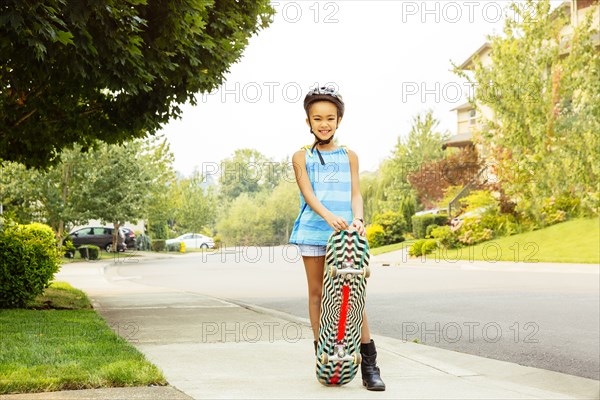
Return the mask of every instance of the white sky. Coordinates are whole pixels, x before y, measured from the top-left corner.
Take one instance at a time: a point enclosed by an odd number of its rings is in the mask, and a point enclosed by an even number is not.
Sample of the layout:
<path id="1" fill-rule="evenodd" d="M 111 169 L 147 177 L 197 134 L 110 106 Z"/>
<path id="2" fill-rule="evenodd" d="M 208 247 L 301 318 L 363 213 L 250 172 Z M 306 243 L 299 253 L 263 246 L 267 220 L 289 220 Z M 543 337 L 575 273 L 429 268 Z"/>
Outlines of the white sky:
<path id="1" fill-rule="evenodd" d="M 499 11 L 508 5 L 508 1 L 319 1 L 309 0 L 274 3 L 277 13 L 271 26 L 252 38 L 240 61 L 232 67 L 223 86 L 214 94 L 201 97 L 198 106 L 184 106 L 182 118 L 171 122 L 163 128 L 175 155 L 175 168 L 187 176 L 195 168 L 211 171 L 238 148 L 252 148 L 277 161 L 289 160 L 291 154 L 303 145 L 313 143 L 306 124 L 302 101 L 306 92 L 315 84 L 336 83 L 346 103 L 346 114 L 336 136 L 341 144 L 345 144 L 359 155 L 361 171 L 376 169 L 381 161 L 389 156 L 399 137 L 407 135 L 414 115 L 432 107 L 442 129 L 455 133 L 456 117 L 450 110 L 466 101 L 467 87 L 451 71 L 450 60 L 460 64 L 484 43 L 486 35 L 501 32 L 503 24 Z"/>

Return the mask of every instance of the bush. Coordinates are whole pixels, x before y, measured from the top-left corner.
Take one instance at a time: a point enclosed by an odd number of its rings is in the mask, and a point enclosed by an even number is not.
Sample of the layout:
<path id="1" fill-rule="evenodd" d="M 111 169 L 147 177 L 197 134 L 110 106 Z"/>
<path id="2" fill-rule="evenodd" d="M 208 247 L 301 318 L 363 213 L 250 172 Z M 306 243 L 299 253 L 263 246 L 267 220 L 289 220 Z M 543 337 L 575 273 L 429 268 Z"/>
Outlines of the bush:
<path id="1" fill-rule="evenodd" d="M 440 226 L 436 224 L 431 224 L 426 227 L 426 238 L 430 238 L 432 237 L 431 234 L 432 230 Z"/>
<path id="2" fill-rule="evenodd" d="M 166 240 L 162 239 L 154 239 L 156 240 L 152 240 L 152 245 L 151 243 L 152 250 L 158 252 L 165 251 L 166 247 Z"/>
<path id="3" fill-rule="evenodd" d="M 467 212 L 476 210 L 481 209 L 493 210 L 497 213 L 499 210 L 499 201 L 495 199 L 489 191 L 485 190 L 477 190 L 472 192 L 467 196 L 459 200 L 460 203 L 466 206 L 465 211 Z"/>
<path id="4" fill-rule="evenodd" d="M 137 237 L 136 244 L 137 250 L 148 251 L 151 249 L 151 240 L 149 236 L 143 233 L 138 234 L 140 235 L 136 235 Z"/>
<path id="5" fill-rule="evenodd" d="M 454 248 L 458 246 L 458 240 L 457 235 L 453 232 L 449 226 L 445 226 L 441 227 L 437 227 L 431 230 L 431 236 L 438 241 L 439 245 L 445 248 Z"/>
<path id="6" fill-rule="evenodd" d="M 424 239 L 421 239 L 412 244 L 412 245 L 409 249 L 409 255 L 412 256 L 420 256 L 421 254 L 421 249 L 424 242 Z"/>
<path id="7" fill-rule="evenodd" d="M 424 255 L 431 253 L 437 246 L 437 241 L 434 239 L 422 239 L 417 241 L 410 247 L 409 251 L 409 255 L 418 257 Z"/>
<path id="8" fill-rule="evenodd" d="M 414 237 L 420 239 L 425 238 L 427 231 L 426 232 L 427 226 L 434 224 L 440 226 L 447 225 L 448 221 L 448 217 L 444 214 L 425 214 L 427 215 L 413 216 L 412 219 L 413 233 Z"/>
<path id="9" fill-rule="evenodd" d="M 404 237 L 403 236 L 407 229 L 407 225 L 402 213 L 393 211 L 387 211 L 382 214 L 375 215 L 373 219 L 373 223 L 382 227 L 384 234 L 383 245 L 397 243 L 404 241 Z"/>
<path id="10" fill-rule="evenodd" d="M 493 235 L 493 231 L 485 226 L 481 223 L 481 217 L 469 217 L 464 219 L 464 221 L 462 225 L 458 231 L 458 240 L 463 244 L 468 245 L 472 245 L 476 244 L 492 239 Z"/>
<path id="11" fill-rule="evenodd" d="M 577 215 L 579 209 L 580 203 L 579 199 L 567 193 L 565 193 L 556 197 L 552 197 L 545 200 L 541 212 L 544 225 L 552 225 L 566 220 L 570 217 Z"/>
<path id="12" fill-rule="evenodd" d="M 83 245 L 78 248 L 81 258 L 91 260 L 98 260 L 99 258 L 100 253 L 100 249 L 98 246 L 92 245 Z"/>
<path id="13" fill-rule="evenodd" d="M 428 254 L 429 254 L 435 249 L 438 247 L 438 242 L 434 239 L 426 239 L 421 248 L 421 252 L 423 255 Z"/>
<path id="14" fill-rule="evenodd" d="M 370 248 L 374 248 L 382 246 L 385 244 L 385 233 L 382 226 L 377 224 L 370 224 L 366 229 L 366 234 L 369 245 Z"/>
<path id="15" fill-rule="evenodd" d="M 71 240 L 69 239 L 68 239 L 64 242 L 63 246 L 63 250 L 65 251 L 64 255 L 68 258 L 74 258 L 75 252 L 76 254 L 76 249 Z"/>
<path id="16" fill-rule="evenodd" d="M 520 227 L 517 223 L 515 216 L 511 214 L 501 214 L 494 217 L 489 217 L 484 215 L 482 218 L 482 222 L 485 227 L 490 229 L 494 231 L 495 236 L 508 236 L 513 235 L 522 231 L 522 227 Z"/>
<path id="17" fill-rule="evenodd" d="M 56 239 L 52 230 L 49 226 L 37 223 L 25 225 L 7 223 L 0 235 L 0 308 L 23 307 L 26 303 L 42 293 L 59 269 L 60 257 Z"/>
<path id="18" fill-rule="evenodd" d="M 179 252 L 181 249 L 181 243 L 183 242 L 174 242 L 176 243 L 171 243 L 167 245 L 166 246 L 167 251 L 170 252 Z"/>
<path id="19" fill-rule="evenodd" d="M 222 244 L 222 240 L 220 234 L 219 236 L 218 234 L 213 237 L 214 245 L 214 249 L 216 249 L 220 248 Z"/>

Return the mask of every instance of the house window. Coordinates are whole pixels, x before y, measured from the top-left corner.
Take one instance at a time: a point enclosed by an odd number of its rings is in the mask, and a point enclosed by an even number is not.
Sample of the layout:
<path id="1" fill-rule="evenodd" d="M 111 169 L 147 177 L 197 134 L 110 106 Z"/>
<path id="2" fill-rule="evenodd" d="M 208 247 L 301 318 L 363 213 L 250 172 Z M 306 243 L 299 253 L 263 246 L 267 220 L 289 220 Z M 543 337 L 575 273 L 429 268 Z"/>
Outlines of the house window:
<path id="1" fill-rule="evenodd" d="M 473 109 L 469 111 L 469 124 L 471 125 L 475 125 L 476 123 L 477 116 L 476 111 L 476 109 Z"/>

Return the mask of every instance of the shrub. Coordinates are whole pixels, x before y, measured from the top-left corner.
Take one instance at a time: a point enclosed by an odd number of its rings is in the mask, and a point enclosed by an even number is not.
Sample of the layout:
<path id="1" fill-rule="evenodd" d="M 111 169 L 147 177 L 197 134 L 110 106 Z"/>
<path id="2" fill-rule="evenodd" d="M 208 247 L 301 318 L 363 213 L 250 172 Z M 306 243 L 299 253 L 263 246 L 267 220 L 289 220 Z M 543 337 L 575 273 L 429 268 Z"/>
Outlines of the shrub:
<path id="1" fill-rule="evenodd" d="M 43 292 L 58 270 L 60 265 L 60 252 L 58 248 L 56 239 L 52 230 L 49 226 L 37 223 L 27 225 L 13 224 L 6 224 L 0 235 L 0 308 L 17 307 L 23 307 L 27 301 L 31 300 Z"/>
<path id="2" fill-rule="evenodd" d="M 91 260 L 97 260 L 99 259 L 100 249 L 98 246 L 92 245 L 83 245 L 78 248 L 81 258 Z"/>
<path id="3" fill-rule="evenodd" d="M 477 190 L 472 192 L 467 196 L 459 200 L 460 203 L 466 206 L 465 210 L 466 212 L 481 209 L 493 210 L 497 213 L 499 209 L 499 201 L 495 199 L 489 191 L 485 190 Z"/>
<path id="4" fill-rule="evenodd" d="M 545 200 L 541 211 L 541 215 L 543 219 L 543 223 L 546 225 L 552 225 L 566 220 L 570 217 L 576 215 L 579 209 L 580 203 L 579 199 L 567 193 L 564 193 L 556 197 L 552 197 Z"/>
<path id="5" fill-rule="evenodd" d="M 413 216 L 412 219 L 413 233 L 414 237 L 420 239 L 425 238 L 427 226 L 434 224 L 440 226 L 448 224 L 448 219 L 447 215 L 443 214 L 425 214 L 427 215 Z"/>
<path id="6" fill-rule="evenodd" d="M 431 238 L 431 234 L 432 230 L 440 226 L 436 224 L 431 224 L 426 227 L 426 238 Z"/>
<path id="7" fill-rule="evenodd" d="M 437 240 L 440 245 L 445 248 L 453 248 L 457 247 L 458 243 L 458 239 L 456 233 L 452 231 L 449 226 L 444 226 L 442 227 L 437 227 L 431 230 L 431 236 Z"/>
<path id="8" fill-rule="evenodd" d="M 404 241 L 403 236 L 407 229 L 407 225 L 402 213 L 393 211 L 387 211 L 384 213 L 375 215 L 373 219 L 373 223 L 382 227 L 384 234 L 383 245 L 397 243 Z"/>
<path id="9" fill-rule="evenodd" d="M 153 251 L 159 252 L 164 251 L 165 251 L 166 247 L 166 240 L 162 239 L 154 239 L 156 240 L 152 240 L 152 244 L 151 246 Z"/>
<path id="10" fill-rule="evenodd" d="M 434 239 L 422 239 L 417 241 L 410 247 L 409 252 L 409 256 L 420 256 L 428 254 L 432 252 L 437 246 L 437 241 Z"/>
<path id="11" fill-rule="evenodd" d="M 412 256 L 420 256 L 421 254 L 421 249 L 424 242 L 424 239 L 420 239 L 422 240 L 418 240 L 414 243 L 412 245 L 409 249 L 409 255 Z"/>
<path id="12" fill-rule="evenodd" d="M 169 252 L 179 252 L 181 248 L 181 243 L 183 242 L 174 242 L 176 243 L 171 243 L 167 245 L 166 246 L 166 250 Z"/>
<path id="13" fill-rule="evenodd" d="M 148 251 L 151 249 L 151 240 L 149 236 L 143 233 L 139 233 L 141 234 L 136 234 L 137 239 L 136 242 L 136 246 L 137 250 Z"/>
<path id="14" fill-rule="evenodd" d="M 366 229 L 366 234 L 369 245 L 370 248 L 374 248 L 382 246 L 385 244 L 385 233 L 382 226 L 377 224 L 370 224 Z"/>
<path id="15" fill-rule="evenodd" d="M 64 253 L 67 258 L 73 258 L 76 252 L 76 248 L 75 247 L 70 239 L 68 239 L 64 242 L 63 247 Z"/>
<path id="16" fill-rule="evenodd" d="M 437 240 L 433 239 L 426 239 L 423 244 L 421 248 L 421 253 L 424 255 L 431 253 L 432 251 L 438 247 L 438 245 Z"/>
<path id="17" fill-rule="evenodd" d="M 476 244 L 492 239 L 493 235 L 493 231 L 485 226 L 481 223 L 481 217 L 469 217 L 464 219 L 464 221 L 462 225 L 458 231 L 458 240 L 463 244 L 468 245 L 472 245 Z"/>
<path id="18" fill-rule="evenodd" d="M 222 241 L 221 236 L 217 234 L 213 238 L 214 244 L 214 248 L 217 249 L 221 247 Z"/>
<path id="19" fill-rule="evenodd" d="M 508 236 L 513 235 L 522 231 L 522 227 L 518 226 L 515 216 L 511 214 L 501 214 L 495 217 L 494 216 L 493 226 L 484 226 L 493 230 L 496 236 Z"/>

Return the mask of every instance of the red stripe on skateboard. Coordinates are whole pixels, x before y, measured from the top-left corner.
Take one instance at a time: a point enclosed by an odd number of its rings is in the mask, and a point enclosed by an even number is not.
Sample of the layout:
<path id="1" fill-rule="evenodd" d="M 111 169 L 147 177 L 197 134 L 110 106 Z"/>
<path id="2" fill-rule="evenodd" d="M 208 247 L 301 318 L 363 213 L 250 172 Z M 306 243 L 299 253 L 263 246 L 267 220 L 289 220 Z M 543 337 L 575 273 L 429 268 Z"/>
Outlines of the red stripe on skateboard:
<path id="1" fill-rule="evenodd" d="M 346 324 L 347 315 L 348 307 L 348 302 L 349 294 L 350 290 L 349 285 L 345 284 L 342 288 L 342 301 L 340 313 L 340 319 L 338 329 L 337 341 L 340 342 L 344 340 Z"/>

